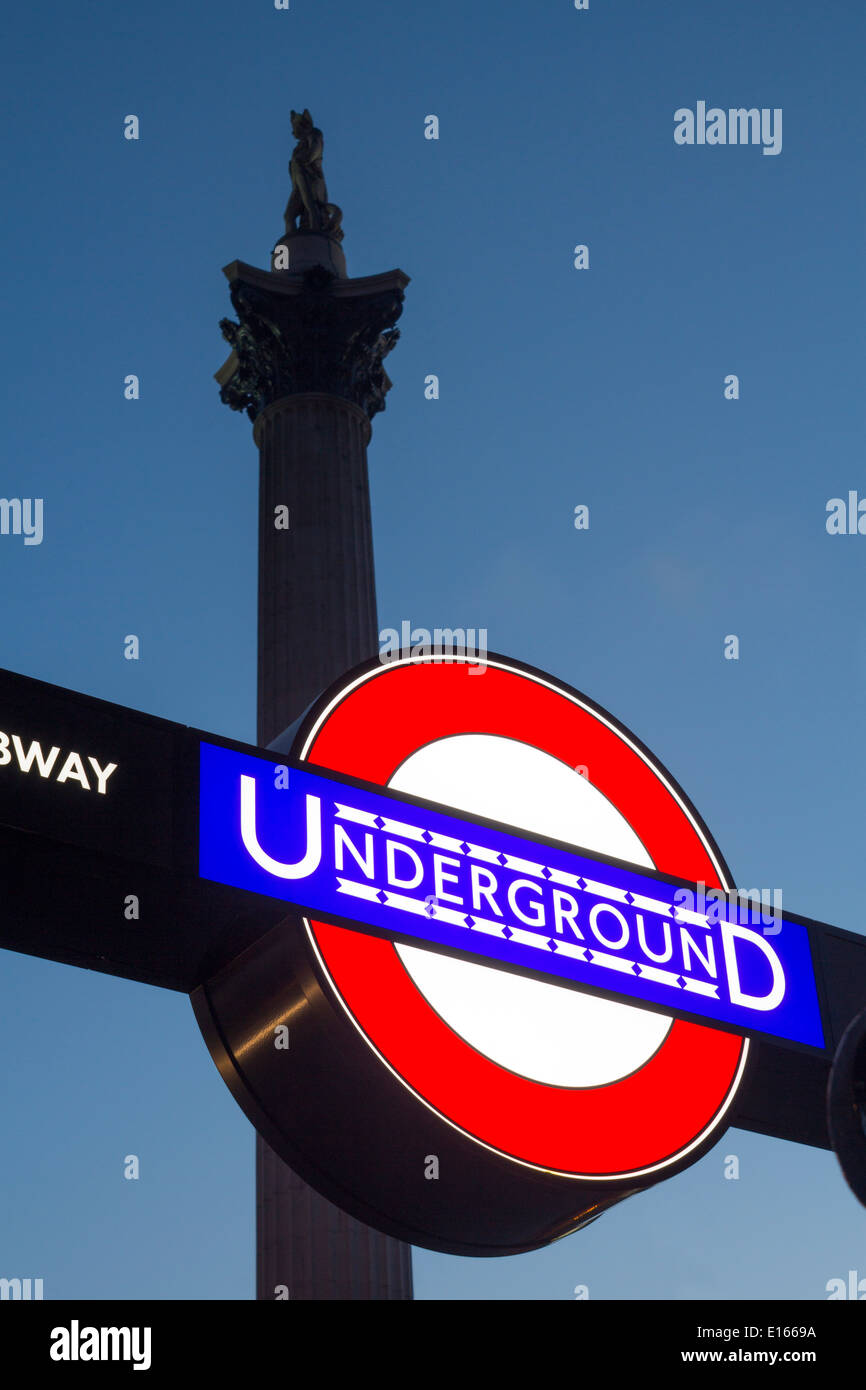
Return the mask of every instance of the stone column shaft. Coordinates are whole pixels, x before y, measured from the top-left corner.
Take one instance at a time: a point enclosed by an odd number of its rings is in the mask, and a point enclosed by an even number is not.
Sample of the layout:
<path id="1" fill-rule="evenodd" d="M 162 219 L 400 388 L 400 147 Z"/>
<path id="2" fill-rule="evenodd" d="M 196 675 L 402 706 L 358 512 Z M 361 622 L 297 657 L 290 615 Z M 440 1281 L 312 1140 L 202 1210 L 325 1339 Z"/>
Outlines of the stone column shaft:
<path id="1" fill-rule="evenodd" d="M 351 402 L 320 392 L 283 397 L 257 416 L 254 433 L 260 452 L 258 705 L 258 741 L 265 746 L 302 713 L 315 697 L 350 667 L 376 653 L 378 646 L 372 534 L 366 450 L 371 431 L 367 415 Z M 288 529 L 276 528 L 276 507 L 288 507 Z"/>
<path id="2" fill-rule="evenodd" d="M 285 238 L 298 273 L 266 272 L 237 261 L 225 268 L 238 321 L 222 320 L 221 328 L 233 351 L 217 375 L 223 402 L 251 417 L 260 456 L 258 671 L 258 742 L 265 747 L 300 716 L 312 700 L 352 666 L 376 653 L 378 643 L 371 520 L 366 451 L 373 415 L 383 409 L 390 383 L 382 363 L 400 335 L 393 325 L 400 314 L 407 277 L 400 271 L 350 281 L 330 239 L 307 232 Z M 284 1288 L 290 1300 L 412 1299 L 411 1248 L 356 1221 L 310 1188 L 257 1135 L 257 1298 L 273 1301 Z M 275 525 L 277 507 L 288 507 L 288 528 Z"/>

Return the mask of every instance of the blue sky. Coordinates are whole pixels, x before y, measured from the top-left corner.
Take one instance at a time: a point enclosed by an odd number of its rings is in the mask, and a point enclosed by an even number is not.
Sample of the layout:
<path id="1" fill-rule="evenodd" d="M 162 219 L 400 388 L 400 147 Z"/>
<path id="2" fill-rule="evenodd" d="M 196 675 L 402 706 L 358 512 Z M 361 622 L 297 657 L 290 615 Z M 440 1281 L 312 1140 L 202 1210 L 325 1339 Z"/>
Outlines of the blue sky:
<path id="1" fill-rule="evenodd" d="M 213 374 L 227 355 L 217 321 L 231 310 L 221 267 L 235 258 L 266 266 L 288 192 L 289 109 L 308 106 L 325 134 L 328 193 L 342 208 L 350 275 L 401 268 L 411 276 L 386 412 L 375 420 L 370 455 L 380 626 L 486 627 L 490 647 L 546 668 L 608 707 L 656 752 L 700 808 L 740 884 L 780 887 L 790 908 L 860 931 L 866 650 L 862 608 L 866 537 L 827 535 L 826 502 L 866 486 L 863 464 L 864 13 L 847 2 L 736 0 L 722 6 L 558 1 L 398 6 L 394 0 L 229 4 L 66 7 L 52 0 L 8 18 L 4 105 L 6 166 L 3 496 L 44 498 L 44 543 L 0 536 L 0 666 L 240 739 L 254 738 L 257 462 L 248 421 L 220 404 Z M 207 1057 L 186 998 L 5 952 L 0 973 L 0 1028 L 3 1032 L 0 1275 L 44 1277 L 47 1297 L 251 1297 L 254 1286 L 253 1134 Z M 585 1232 L 532 1255 L 479 1262 L 416 1252 L 416 1293 L 421 1298 L 568 1299 L 583 1282 L 593 1298 L 818 1298 L 851 1268 L 866 1276 L 863 1217 L 830 1155 L 735 1131 L 689 1172 L 619 1206 Z M 698 103 L 783 109 L 783 151 L 674 144 L 674 111 Z M 141 1155 L 141 1181 L 122 1180 L 123 1155 Z M 123 660 L 124 634 L 140 635 L 141 661 Z M 123 377 L 140 375 L 141 400 L 124 401 Z M 123 140 L 126 114 L 140 116 L 141 140 Z M 739 1155 L 741 1179 L 725 1181 L 723 1156 Z M 590 246 L 590 270 L 573 269 L 575 244 Z M 424 400 L 424 376 L 440 375 L 440 400 Z M 574 506 L 590 506 L 590 530 L 573 529 Z M 725 635 L 740 636 L 740 660 L 723 659 Z M 726 374 L 740 376 L 740 400 L 723 399 Z M 422 138 L 427 114 L 440 116 L 440 140 Z"/>

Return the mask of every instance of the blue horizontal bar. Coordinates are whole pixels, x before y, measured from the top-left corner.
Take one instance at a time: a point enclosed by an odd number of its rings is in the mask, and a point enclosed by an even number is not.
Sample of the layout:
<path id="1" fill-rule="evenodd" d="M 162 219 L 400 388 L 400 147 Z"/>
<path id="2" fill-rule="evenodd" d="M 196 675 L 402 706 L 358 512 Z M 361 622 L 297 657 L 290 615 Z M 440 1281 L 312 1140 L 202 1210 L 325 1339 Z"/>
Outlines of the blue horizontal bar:
<path id="1" fill-rule="evenodd" d="M 303 766 L 288 766 L 205 742 L 201 743 L 200 877 L 285 901 L 310 915 L 452 951 L 481 961 L 722 1025 L 742 1033 L 760 1033 L 823 1050 L 825 1040 L 807 925 L 786 915 L 745 904 L 702 899 L 699 890 L 635 868 L 429 806 Z"/>

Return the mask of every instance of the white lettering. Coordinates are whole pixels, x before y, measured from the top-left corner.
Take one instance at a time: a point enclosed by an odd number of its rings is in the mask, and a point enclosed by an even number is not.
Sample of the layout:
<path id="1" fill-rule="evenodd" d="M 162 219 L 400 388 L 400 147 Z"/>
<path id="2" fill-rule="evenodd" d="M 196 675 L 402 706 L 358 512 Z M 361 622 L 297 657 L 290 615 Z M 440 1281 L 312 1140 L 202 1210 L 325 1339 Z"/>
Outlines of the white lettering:
<path id="1" fill-rule="evenodd" d="M 71 778 L 79 782 L 86 790 L 90 789 L 81 758 L 77 753 L 71 752 L 68 756 L 61 770 L 56 779 L 58 783 L 63 783 Z"/>
<path id="2" fill-rule="evenodd" d="M 706 957 L 702 952 L 700 948 L 686 929 L 681 926 L 680 933 L 685 973 L 691 973 L 692 969 L 690 950 L 694 951 L 710 978 L 717 978 L 717 970 L 714 955 L 714 947 L 712 938 L 708 934 L 705 939 Z"/>
<path id="3" fill-rule="evenodd" d="M 132 1361 L 134 1371 L 151 1369 L 152 1332 L 150 1327 L 81 1327 L 77 1319 L 73 1319 L 69 1327 L 56 1327 L 51 1330 L 50 1358 L 56 1361 Z"/>
<path id="4" fill-rule="evenodd" d="M 591 929 L 602 944 L 612 949 L 619 949 L 625 945 L 629 938 L 629 926 L 627 920 L 619 910 L 611 905 L 597 903 L 591 908 L 589 916 L 589 924 Z M 615 941 L 610 941 L 603 936 L 597 925 L 597 918 L 602 913 L 608 913 L 616 919 L 622 929 L 622 933 L 619 939 Z"/>
<path id="5" fill-rule="evenodd" d="M 46 751 L 40 740 L 31 740 L 26 748 L 23 739 L 17 734 L 10 735 L 0 730 L 0 766 L 6 766 L 12 763 L 12 748 L 19 771 L 25 775 L 35 769 L 41 778 L 49 779 L 61 754 L 61 749 L 54 744 Z M 58 784 L 76 780 L 85 791 L 93 790 L 80 754 L 74 751 L 67 754 L 56 777 Z M 88 755 L 87 759 L 97 780 L 97 794 L 107 795 L 107 782 L 119 766 L 112 761 L 103 767 L 96 758 Z"/>
<path id="6" fill-rule="evenodd" d="M 386 844 L 387 878 L 390 886 L 409 889 L 417 887 L 421 883 L 424 873 L 424 866 L 416 852 L 409 846 L 389 840 Z M 414 875 L 408 879 L 402 879 L 398 876 L 395 861 L 395 856 L 398 851 L 412 860 L 414 868 Z"/>
<path id="7" fill-rule="evenodd" d="M 516 902 L 516 894 L 519 889 L 528 889 L 535 892 L 539 892 L 539 885 L 529 880 L 523 879 L 516 879 L 510 884 L 507 894 L 507 900 L 510 908 L 520 920 L 530 926 L 543 927 L 545 923 L 543 900 L 537 898 L 530 904 L 535 910 L 535 916 L 527 915 Z"/>
<path id="8" fill-rule="evenodd" d="M 43 755 L 41 744 L 33 740 L 25 756 L 22 742 L 18 735 L 13 735 L 12 740 L 15 750 L 17 761 L 22 772 L 28 773 L 35 759 L 40 774 L 44 779 L 49 777 L 55 761 L 60 752 L 59 747 L 53 746 L 47 759 Z"/>
<path id="9" fill-rule="evenodd" d="M 447 864 L 459 869 L 462 861 L 444 856 L 437 853 L 433 855 L 434 879 L 434 892 L 435 898 L 462 905 L 463 897 L 446 892 L 443 885 L 446 880 L 450 883 L 459 883 L 458 875 L 446 873 L 443 866 Z"/>
<path id="10" fill-rule="evenodd" d="M 786 984 L 781 962 L 763 937 L 745 927 L 724 920 L 720 927 L 731 1002 L 754 1010 L 768 1011 L 777 1007 L 785 996 Z M 773 982 L 770 992 L 764 997 L 745 993 L 742 989 L 735 943 L 736 939 L 751 943 L 764 954 L 772 970 Z"/>
<path id="11" fill-rule="evenodd" d="M 96 759 L 88 755 L 88 761 L 91 765 L 96 775 L 98 784 L 97 789 L 98 794 L 106 795 L 106 785 L 109 778 L 117 768 L 117 764 L 111 762 L 103 769 Z"/>
<path id="12" fill-rule="evenodd" d="M 334 830 L 335 864 L 338 870 L 344 870 L 344 849 L 348 849 L 355 860 L 358 866 L 367 878 L 372 880 L 374 876 L 373 840 L 371 833 L 365 832 L 365 846 L 363 858 L 355 845 L 350 839 L 344 826 L 336 823 Z"/>
<path id="13" fill-rule="evenodd" d="M 638 940 L 641 948 L 647 957 L 658 963 L 664 963 L 672 958 L 672 945 L 670 927 L 669 922 L 661 921 L 663 935 L 664 949 L 660 954 L 651 950 L 647 942 L 643 915 L 639 912 L 636 917 Z M 676 897 L 682 890 L 677 890 Z"/>
<path id="14" fill-rule="evenodd" d="M 261 848 L 257 837 L 256 820 L 256 781 L 252 777 L 240 775 L 240 809 L 241 831 L 243 843 L 252 859 L 269 873 L 277 877 L 287 879 L 298 879 L 306 877 L 318 867 L 321 861 L 321 800 L 313 795 L 306 795 L 306 850 L 302 859 L 292 864 L 278 861 Z"/>
<path id="15" fill-rule="evenodd" d="M 502 917 L 503 913 L 495 901 L 492 895 L 497 889 L 497 881 L 492 872 L 473 863 L 470 867 L 470 876 L 472 892 L 472 910 L 478 913 L 481 909 L 481 900 L 482 896 L 496 916 Z M 487 881 L 486 886 L 479 881 L 483 875 Z"/>
<path id="16" fill-rule="evenodd" d="M 555 931 L 561 935 L 563 931 L 563 921 L 566 921 L 571 930 L 577 939 L 584 940 L 583 934 L 574 920 L 578 913 L 578 903 L 571 894 L 559 889 L 554 889 L 552 894 L 553 898 L 554 919 Z M 569 906 L 565 906 L 566 900 Z"/>

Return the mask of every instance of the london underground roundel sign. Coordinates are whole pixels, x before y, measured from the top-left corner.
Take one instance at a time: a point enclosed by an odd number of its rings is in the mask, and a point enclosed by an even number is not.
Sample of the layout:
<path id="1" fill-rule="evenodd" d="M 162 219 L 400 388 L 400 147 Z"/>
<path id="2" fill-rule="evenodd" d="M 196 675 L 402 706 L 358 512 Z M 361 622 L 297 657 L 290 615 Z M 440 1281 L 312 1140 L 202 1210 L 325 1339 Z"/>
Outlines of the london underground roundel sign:
<path id="1" fill-rule="evenodd" d="M 368 930 L 355 930 L 350 902 L 328 918 L 295 914 L 202 991 L 195 1009 L 230 1087 L 272 1147 L 331 1199 L 365 1221 L 413 1243 L 457 1253 L 500 1254 L 535 1248 L 593 1219 L 612 1203 L 696 1161 L 723 1133 L 748 1060 L 747 1030 L 696 1017 L 715 987 L 700 980 L 701 938 L 683 927 L 685 967 L 673 947 L 675 916 L 654 897 L 612 886 L 617 863 L 728 891 L 733 887 L 723 859 L 697 813 L 669 774 L 633 735 L 585 696 L 511 659 L 489 656 L 406 657 L 357 669 L 319 700 L 294 738 L 293 762 L 397 795 L 407 811 L 432 804 L 463 818 L 456 834 L 422 828 L 418 818 L 336 805 L 344 827 L 334 836 L 338 889 L 368 902 Z M 515 856 L 481 833 L 491 823 L 550 846 L 576 846 L 596 857 L 596 878 L 571 876 L 543 854 Z M 770 951 L 728 936 L 722 945 L 742 1002 L 771 999 Z M 527 968 L 504 968 L 495 951 L 516 952 L 521 941 L 588 972 L 585 990 Z M 412 913 L 419 931 L 389 934 L 376 924 L 380 903 Z M 277 861 L 262 849 L 249 804 L 244 844 L 267 870 Z M 373 844 L 384 834 L 387 882 L 373 881 Z M 475 951 L 448 937 L 454 922 L 484 944 Z M 281 1053 L 272 1038 L 285 1019 L 290 1043 Z M 628 931 L 641 940 L 643 967 L 635 967 Z M 657 993 L 640 997 L 636 979 Z M 664 913 L 648 928 L 648 908 Z"/>

